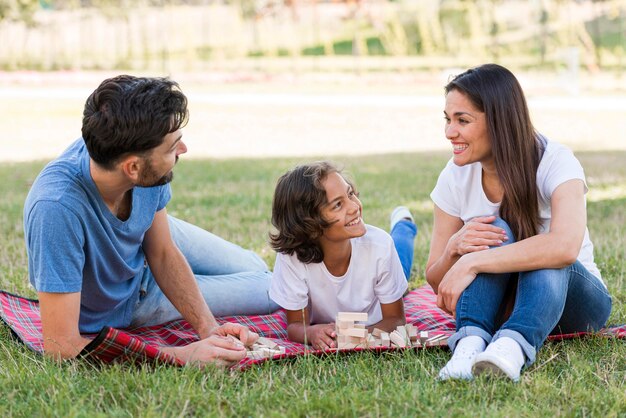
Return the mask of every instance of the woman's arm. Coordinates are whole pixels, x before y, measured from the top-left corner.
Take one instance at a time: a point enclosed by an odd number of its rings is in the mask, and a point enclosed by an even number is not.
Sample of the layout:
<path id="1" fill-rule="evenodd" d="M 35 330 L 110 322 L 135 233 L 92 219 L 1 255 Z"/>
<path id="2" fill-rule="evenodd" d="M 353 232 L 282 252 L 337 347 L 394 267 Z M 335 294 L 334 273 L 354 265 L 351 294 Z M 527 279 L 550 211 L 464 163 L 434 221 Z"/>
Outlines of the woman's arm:
<path id="1" fill-rule="evenodd" d="M 398 326 L 406 324 L 406 318 L 404 310 L 404 306 L 402 298 L 389 304 L 380 304 L 383 318 L 379 322 L 368 327 L 369 332 L 376 328 L 386 332 L 390 332 L 396 329 Z"/>
<path id="2" fill-rule="evenodd" d="M 316 349 L 321 350 L 337 347 L 336 341 L 335 323 L 310 325 L 308 307 L 301 310 L 286 310 L 288 338 L 294 342 L 305 343 L 311 345 Z"/>
<path id="3" fill-rule="evenodd" d="M 477 217 L 464 225 L 461 219 L 448 214 L 435 205 L 433 230 L 431 240 L 431 246 L 425 274 L 428 282 L 436 294 L 443 278 L 452 266 L 465 254 L 485 250 L 492 246 L 499 245 L 508 238 L 502 229 L 491 224 L 496 218 L 495 216 Z"/>
<path id="4" fill-rule="evenodd" d="M 582 180 L 572 179 L 558 186 L 552 195 L 551 208 L 551 223 L 549 232 L 537 235 L 509 245 L 487 251 L 474 252 L 463 256 L 451 267 L 439 283 L 438 306 L 450 312 L 454 312 L 458 298 L 462 292 L 473 280 L 478 273 L 501 273 L 527 271 L 539 269 L 562 268 L 575 262 L 580 251 L 586 228 L 586 212 L 584 196 L 584 184 Z"/>

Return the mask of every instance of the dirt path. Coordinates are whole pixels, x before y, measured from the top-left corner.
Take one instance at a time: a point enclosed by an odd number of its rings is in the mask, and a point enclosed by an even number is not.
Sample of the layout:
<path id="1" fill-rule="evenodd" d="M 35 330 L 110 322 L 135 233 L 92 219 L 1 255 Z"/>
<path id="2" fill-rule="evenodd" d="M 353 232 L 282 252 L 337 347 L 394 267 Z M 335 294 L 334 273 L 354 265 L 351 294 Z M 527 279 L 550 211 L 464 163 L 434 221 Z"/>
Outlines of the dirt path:
<path id="1" fill-rule="evenodd" d="M 184 132 L 190 158 L 209 158 L 348 155 L 397 152 L 411 152 L 450 149 L 444 137 L 442 111 L 445 100 L 441 92 L 446 76 L 438 74 L 337 75 L 283 76 L 265 77 L 257 75 L 236 77 L 224 74 L 174 75 L 189 98 L 191 119 Z M 100 81 L 113 74 L 105 73 L 0 73 L 0 118 L 3 128 L 1 162 L 53 158 L 79 135 L 84 100 Z M 549 137 L 579 150 L 626 149 L 626 87 L 616 92 L 608 89 L 613 81 L 608 75 L 604 81 L 591 77 L 576 94 L 568 93 L 565 82 L 555 75 L 524 74 L 519 77 L 526 91 L 535 127 Z"/>

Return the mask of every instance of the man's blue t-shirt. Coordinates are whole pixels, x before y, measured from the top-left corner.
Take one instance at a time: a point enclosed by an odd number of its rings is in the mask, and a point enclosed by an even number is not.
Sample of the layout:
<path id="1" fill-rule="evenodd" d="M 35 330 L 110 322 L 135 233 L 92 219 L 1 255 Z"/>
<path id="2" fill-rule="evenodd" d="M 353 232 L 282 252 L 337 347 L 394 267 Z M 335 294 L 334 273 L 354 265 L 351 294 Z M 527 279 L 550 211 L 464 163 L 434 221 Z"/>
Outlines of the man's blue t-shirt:
<path id="1" fill-rule="evenodd" d="M 122 221 L 113 215 L 104 202 L 90 174 L 90 159 L 82 137 L 64 151 L 59 158 L 48 164 L 34 182 L 26 200 L 24 208 L 24 221 L 25 237 L 28 256 L 30 282 L 39 292 L 62 293 L 82 292 L 79 325 L 80 331 L 86 333 L 99 332 L 103 326 L 122 327 L 129 326 L 139 295 L 139 289 L 145 263 L 142 245 L 145 233 L 150 227 L 157 211 L 163 209 L 171 198 L 171 190 L 169 185 L 148 188 L 135 187 L 132 191 L 132 208 L 130 216 L 126 221 Z"/>

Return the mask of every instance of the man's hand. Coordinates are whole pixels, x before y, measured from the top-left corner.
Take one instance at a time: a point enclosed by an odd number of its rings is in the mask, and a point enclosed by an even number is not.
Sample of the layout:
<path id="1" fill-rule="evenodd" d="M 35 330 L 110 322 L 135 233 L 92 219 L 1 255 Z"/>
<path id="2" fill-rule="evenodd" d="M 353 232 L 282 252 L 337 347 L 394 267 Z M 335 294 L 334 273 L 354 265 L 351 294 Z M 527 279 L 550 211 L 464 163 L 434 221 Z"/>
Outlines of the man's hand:
<path id="1" fill-rule="evenodd" d="M 308 343 L 318 350 L 326 350 L 330 348 L 336 348 L 337 346 L 335 339 L 336 338 L 335 325 L 333 322 L 328 324 L 320 324 L 308 326 L 306 331 L 308 339 Z"/>
<path id="2" fill-rule="evenodd" d="M 210 335 L 214 335 L 226 337 L 229 336 L 233 336 L 239 340 L 244 346 L 249 347 L 251 346 L 258 340 L 259 336 L 258 334 L 250 330 L 246 327 L 236 323 L 225 323 L 218 327 L 213 329 L 210 333 Z"/>
<path id="3" fill-rule="evenodd" d="M 212 335 L 209 337 L 182 347 L 163 347 L 159 349 L 163 352 L 171 355 L 187 364 L 202 367 L 208 364 L 213 364 L 222 367 L 230 366 L 245 358 L 247 352 L 243 343 L 233 336 Z"/>

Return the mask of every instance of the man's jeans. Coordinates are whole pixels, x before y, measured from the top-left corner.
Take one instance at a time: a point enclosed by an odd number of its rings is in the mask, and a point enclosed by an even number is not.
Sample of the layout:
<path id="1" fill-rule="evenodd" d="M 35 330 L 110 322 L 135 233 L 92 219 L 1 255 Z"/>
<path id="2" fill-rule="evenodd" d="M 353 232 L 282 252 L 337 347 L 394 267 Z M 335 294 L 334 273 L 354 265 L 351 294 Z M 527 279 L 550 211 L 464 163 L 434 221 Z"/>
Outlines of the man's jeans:
<path id="1" fill-rule="evenodd" d="M 516 276 L 511 274 L 478 274 L 475 279 L 461 295 L 456 308 L 457 331 L 449 340 L 448 345 L 453 351 L 459 339 L 469 335 L 478 335 L 488 343 L 501 337 L 507 336 L 517 341 L 522 348 L 527 358 L 526 367 L 534 362 L 537 351 L 550 333 L 568 333 L 598 330 L 604 326 L 610 314 L 612 303 L 611 298 L 601 281 L 590 273 L 579 261 L 573 264 L 560 269 L 544 269 L 519 273 L 515 290 L 515 301 L 511 315 L 501 326 L 503 310 L 501 306 L 507 294 L 507 286 Z M 509 239 L 505 244 L 514 243 L 514 236 L 506 223 L 498 218 L 493 224 L 504 229 Z"/>
<path id="2" fill-rule="evenodd" d="M 265 262 L 255 253 L 242 248 L 198 227 L 173 217 L 168 216 L 169 226 L 173 240 L 187 260 L 195 276 L 201 292 L 212 312 L 216 316 L 268 314 L 280 308 L 269 297 L 269 284 L 271 275 Z M 146 268 L 142 279 L 140 298 L 130 326 L 146 326 L 158 324 L 181 318 L 180 314 L 163 293 L 157 284 L 149 268 Z"/>

